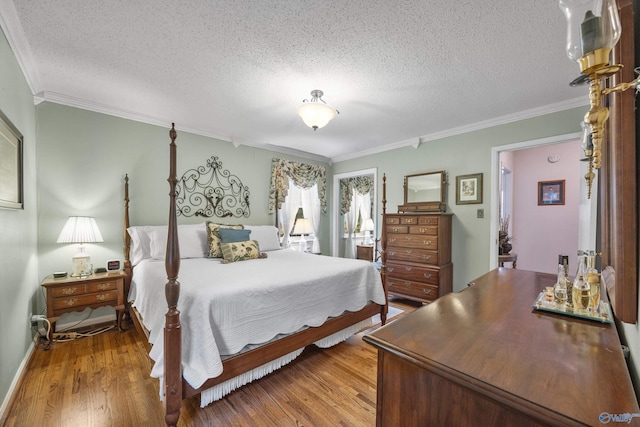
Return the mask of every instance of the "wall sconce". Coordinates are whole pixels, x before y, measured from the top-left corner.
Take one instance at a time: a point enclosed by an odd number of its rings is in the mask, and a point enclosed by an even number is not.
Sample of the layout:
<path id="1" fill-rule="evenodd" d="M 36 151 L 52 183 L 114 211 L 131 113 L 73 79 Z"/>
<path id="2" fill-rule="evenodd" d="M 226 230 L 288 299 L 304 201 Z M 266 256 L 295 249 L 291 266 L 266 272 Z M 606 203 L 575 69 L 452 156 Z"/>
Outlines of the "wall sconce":
<path id="1" fill-rule="evenodd" d="M 322 99 L 323 91 L 319 90 L 314 90 L 310 93 L 312 97 L 309 101 L 305 99 L 298 109 L 297 112 L 307 126 L 311 127 L 314 131 L 325 126 L 331 120 L 336 117 L 340 112 L 328 104 Z"/>
<path id="2" fill-rule="evenodd" d="M 564 14 L 568 24 L 566 52 L 568 57 L 580 65 L 581 76 L 571 82 L 571 87 L 589 81 L 590 85 L 590 109 L 583 118 L 587 128 L 584 132 L 589 132 L 593 148 L 589 153 L 585 150 L 589 163 L 588 171 L 585 177 L 587 184 L 588 198 L 590 198 L 592 182 L 595 177 L 594 169 L 600 169 L 602 156 L 602 143 L 605 124 L 609 116 L 609 110 L 602 105 L 602 97 L 614 92 L 621 92 L 640 84 L 639 77 L 629 83 L 621 83 L 611 88 L 601 89 L 601 79 L 610 77 L 622 69 L 623 65 L 619 64 L 609 65 L 610 52 L 619 40 L 622 30 L 616 0 L 558 0 L 558 5 Z"/>
<path id="3" fill-rule="evenodd" d="M 71 276 L 76 277 L 88 276 L 92 274 L 92 266 L 90 260 L 90 256 L 84 251 L 84 243 L 104 242 L 102 236 L 95 220 L 93 217 L 72 216 L 68 218 L 57 240 L 57 243 L 79 243 L 80 245 L 77 253 L 72 258 L 72 262 L 73 270 Z"/>

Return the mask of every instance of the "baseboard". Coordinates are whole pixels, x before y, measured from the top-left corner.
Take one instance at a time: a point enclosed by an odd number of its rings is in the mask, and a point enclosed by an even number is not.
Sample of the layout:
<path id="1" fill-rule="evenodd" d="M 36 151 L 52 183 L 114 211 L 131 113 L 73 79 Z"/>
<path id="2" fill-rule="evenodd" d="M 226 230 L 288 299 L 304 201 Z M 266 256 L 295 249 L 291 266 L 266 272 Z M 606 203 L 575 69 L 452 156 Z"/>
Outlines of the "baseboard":
<path id="1" fill-rule="evenodd" d="M 26 368 L 32 356 L 35 349 L 35 343 L 32 341 L 19 367 L 9 388 L 0 408 L 0 426 L 5 425 L 8 412 L 8 410 L 12 405 L 15 398 L 15 394 L 17 390 L 22 383 Z"/>

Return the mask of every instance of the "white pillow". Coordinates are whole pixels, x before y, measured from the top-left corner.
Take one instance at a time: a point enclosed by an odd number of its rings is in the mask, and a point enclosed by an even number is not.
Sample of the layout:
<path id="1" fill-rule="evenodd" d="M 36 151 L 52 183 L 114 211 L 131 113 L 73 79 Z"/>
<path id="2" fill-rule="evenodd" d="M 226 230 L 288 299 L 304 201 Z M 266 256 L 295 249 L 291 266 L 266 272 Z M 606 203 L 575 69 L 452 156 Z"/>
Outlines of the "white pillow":
<path id="1" fill-rule="evenodd" d="M 257 226 L 245 225 L 244 230 L 251 230 L 250 240 L 254 240 L 258 241 L 260 251 L 267 251 L 276 250 L 281 248 L 279 240 L 278 229 L 274 226 L 269 226 L 265 225 L 261 226 Z"/>
<path id="2" fill-rule="evenodd" d="M 180 258 L 200 258 L 208 256 L 209 249 L 206 225 L 203 223 L 199 224 L 178 225 L 178 236 L 180 252 Z M 150 236 L 150 257 L 161 260 L 165 258 L 167 239 L 167 227 L 164 227 L 164 230 L 160 229 L 153 230 Z"/>
<path id="3" fill-rule="evenodd" d="M 165 236 L 167 232 L 167 226 L 132 226 L 126 229 L 131 238 L 130 256 L 130 260 L 133 266 L 137 265 L 141 261 L 145 259 L 151 258 L 150 234 L 155 230 L 164 230 Z"/>

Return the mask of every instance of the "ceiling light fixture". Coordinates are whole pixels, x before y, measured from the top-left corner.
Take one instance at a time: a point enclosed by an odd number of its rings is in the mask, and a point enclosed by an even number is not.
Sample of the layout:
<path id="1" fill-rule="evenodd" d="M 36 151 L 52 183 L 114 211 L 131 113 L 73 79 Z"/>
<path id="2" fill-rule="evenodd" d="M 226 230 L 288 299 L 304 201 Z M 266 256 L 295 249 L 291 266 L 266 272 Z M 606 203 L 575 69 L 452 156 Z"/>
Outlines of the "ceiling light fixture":
<path id="1" fill-rule="evenodd" d="M 297 112 L 307 126 L 311 127 L 314 131 L 325 126 L 325 125 L 339 114 L 339 111 L 328 104 L 322 99 L 323 91 L 319 90 L 314 90 L 310 92 L 312 99 L 308 100 L 305 99 L 298 109 Z"/>
<path id="2" fill-rule="evenodd" d="M 593 145 L 592 151 L 584 150 L 588 160 L 588 171 L 585 177 L 587 184 L 587 197 L 590 198 L 592 183 L 595 177 L 594 169 L 599 169 L 601 165 L 602 153 L 602 146 L 605 124 L 609 116 L 609 110 L 603 106 L 602 98 L 610 93 L 621 92 L 633 87 L 640 87 L 640 77 L 629 83 L 620 83 L 612 87 L 602 88 L 601 80 L 616 74 L 623 66 L 619 64 L 610 65 L 609 60 L 610 53 L 619 40 L 622 30 L 616 0 L 558 0 L 558 5 L 563 12 L 567 21 L 567 33 L 566 52 L 568 57 L 579 64 L 581 75 L 572 82 L 571 87 L 588 81 L 590 85 L 590 104 L 591 108 L 584 117 L 585 131 L 590 132 Z"/>

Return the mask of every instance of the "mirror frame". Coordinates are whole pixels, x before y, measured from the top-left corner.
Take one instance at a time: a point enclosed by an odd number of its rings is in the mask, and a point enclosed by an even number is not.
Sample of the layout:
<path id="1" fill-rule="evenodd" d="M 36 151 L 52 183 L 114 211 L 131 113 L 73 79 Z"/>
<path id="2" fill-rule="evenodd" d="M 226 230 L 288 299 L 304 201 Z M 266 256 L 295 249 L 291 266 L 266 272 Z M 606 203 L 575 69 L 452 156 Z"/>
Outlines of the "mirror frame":
<path id="1" fill-rule="evenodd" d="M 404 178 L 404 204 L 398 206 L 398 212 L 404 212 L 410 211 L 413 212 L 445 212 L 446 208 L 445 198 L 446 196 L 446 171 L 435 171 L 433 172 L 429 172 L 417 174 L 407 175 Z M 430 175 L 440 175 L 440 200 L 430 200 L 415 202 L 408 202 L 408 189 L 409 187 L 408 182 L 410 178 L 427 176 Z"/>

